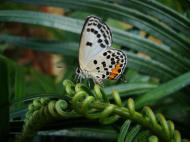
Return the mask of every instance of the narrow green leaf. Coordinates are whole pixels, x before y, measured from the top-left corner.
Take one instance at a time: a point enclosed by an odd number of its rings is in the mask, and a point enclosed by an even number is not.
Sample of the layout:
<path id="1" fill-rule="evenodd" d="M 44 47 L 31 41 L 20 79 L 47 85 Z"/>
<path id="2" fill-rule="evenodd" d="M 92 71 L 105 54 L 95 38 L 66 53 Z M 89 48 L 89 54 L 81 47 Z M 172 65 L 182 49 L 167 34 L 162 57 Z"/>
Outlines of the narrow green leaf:
<path id="1" fill-rule="evenodd" d="M 175 70 L 173 70 L 167 66 L 166 66 L 163 64 L 152 59 L 147 59 L 139 56 L 133 53 L 129 52 L 128 53 L 128 64 L 130 68 L 138 70 L 138 71 L 143 73 L 150 74 L 150 75 L 158 77 L 164 81 L 168 80 L 172 78 L 178 74 Z"/>
<path id="2" fill-rule="evenodd" d="M 161 99 L 167 96 L 171 95 L 181 89 L 189 85 L 190 85 L 190 72 L 188 72 L 172 80 L 167 82 L 168 83 L 165 83 L 154 89 L 144 95 L 139 97 L 138 99 L 137 97 L 136 103 L 136 107 L 138 107 L 138 108 L 143 106 L 147 104 L 151 104 L 156 102 L 156 101 Z"/>
<path id="3" fill-rule="evenodd" d="M 126 83 L 128 84 L 123 84 L 115 85 L 107 87 L 104 88 L 105 93 L 107 94 L 109 98 L 112 98 L 112 94 L 111 96 L 113 90 L 118 90 L 120 97 L 125 97 L 131 95 L 135 95 L 142 94 L 152 89 L 157 87 L 157 85 L 145 83 L 141 84 L 143 83 Z"/>
<path id="4" fill-rule="evenodd" d="M 183 57 L 171 50 L 171 48 L 162 44 L 160 45 L 158 45 L 146 39 L 139 36 L 135 36 L 135 35 L 118 29 L 112 28 L 111 28 L 113 32 L 113 39 L 115 43 L 125 46 L 133 50 L 135 49 L 135 50 L 146 53 L 149 56 L 163 63 L 163 64 L 167 64 L 167 66 L 171 66 L 174 70 L 181 72 L 188 71 L 190 67 L 190 60 L 187 58 Z M 173 64 L 177 64 L 176 65 L 174 68 Z"/>
<path id="5" fill-rule="evenodd" d="M 174 30 L 165 24 L 152 17 L 148 16 L 147 15 L 137 11 L 132 8 L 134 7 L 126 7 L 122 5 L 114 4 L 103 1 L 97 0 L 88 1 L 84 0 L 77 0 L 79 1 L 69 0 L 61 1 L 57 0 L 53 1 L 53 2 L 49 0 L 40 0 L 42 1 L 32 0 L 29 1 L 25 0 L 13 0 L 11 1 L 17 2 L 28 3 L 44 5 L 48 5 L 62 7 L 86 11 L 94 13 L 95 12 L 100 15 L 108 15 L 111 17 L 122 20 L 125 19 L 127 22 L 132 24 L 158 37 L 167 44 L 171 46 L 175 51 L 180 51 L 180 54 L 189 56 L 190 50 L 189 48 L 190 42 L 188 38 L 180 35 L 181 34 L 174 31 Z"/>
<path id="6" fill-rule="evenodd" d="M 128 1 L 123 0 L 122 1 L 118 1 L 119 4 L 124 5 L 128 7 L 134 8 L 135 9 L 146 14 L 154 17 L 160 20 L 170 26 L 175 30 L 178 32 L 179 31 L 183 34 L 189 35 L 190 33 L 190 21 L 185 17 L 179 13 L 156 1 L 144 0 L 126 0 Z"/>
<path id="7" fill-rule="evenodd" d="M 162 80 L 165 81 L 170 79 L 174 77 L 175 76 L 179 75 L 179 72 L 178 72 L 172 68 L 169 67 L 159 62 L 152 59 L 147 59 L 143 57 L 141 57 L 133 53 L 129 52 L 128 53 L 128 66 L 139 71 L 147 74 L 152 74 L 150 75 L 158 77 Z M 4 36 L 0 36 L 0 40 L 1 40 L 5 41 L 5 37 L 7 41 L 20 45 L 31 48 L 35 50 L 51 52 L 53 52 L 68 55 L 77 56 L 77 43 L 68 43 L 52 42 L 48 42 L 46 43 L 34 40 L 30 40 L 28 41 L 24 38 L 14 37 L 16 38 L 9 36 L 2 37 Z"/>
<path id="8" fill-rule="evenodd" d="M 22 99 L 23 97 L 23 96 L 27 95 L 23 92 L 25 92 L 25 80 L 24 79 L 25 75 L 23 70 L 19 67 L 18 66 L 15 70 L 15 87 L 14 91 L 15 95 L 15 99 L 18 100 Z"/>
<path id="9" fill-rule="evenodd" d="M 41 88 L 42 88 L 44 93 L 51 93 L 56 92 L 56 90 L 54 82 L 52 78 L 48 76 L 38 72 L 34 70 L 31 70 L 32 77 L 33 76 L 36 80 L 36 81 Z"/>
<path id="10" fill-rule="evenodd" d="M 122 126 L 121 125 L 121 129 L 118 137 L 117 142 L 125 142 L 125 139 L 129 129 L 131 122 L 130 120 L 126 120 Z"/>
<path id="11" fill-rule="evenodd" d="M 76 43 L 72 42 L 67 43 L 69 42 L 53 41 L 43 40 L 39 40 L 30 38 L 21 37 L 8 35 L 0 35 L 0 42 L 5 42 L 11 44 L 13 44 L 19 47 L 20 48 L 28 48 L 33 50 L 47 52 L 56 53 L 60 53 L 68 56 L 72 56 L 76 57 L 77 55 L 78 46 L 80 46 Z"/>
<path id="12" fill-rule="evenodd" d="M 48 136 L 49 135 L 60 136 L 69 137 L 82 138 L 95 139 L 99 140 L 97 139 L 111 140 L 115 140 L 117 136 L 117 135 L 116 131 L 110 129 L 106 129 L 100 128 L 101 129 L 95 128 L 71 128 L 62 130 L 54 131 L 49 131 L 39 132 L 40 135 Z"/>
<path id="13" fill-rule="evenodd" d="M 141 126 L 139 125 L 137 125 L 131 129 L 126 136 L 125 142 L 133 142 L 133 141 L 139 132 L 141 128 Z"/>
<path id="14" fill-rule="evenodd" d="M 31 24 L 46 26 L 59 29 L 68 31 L 76 33 L 80 33 L 80 32 L 82 28 L 82 21 L 62 16 L 58 16 L 44 13 L 40 12 L 36 12 L 20 10 L 0 10 L 0 21 L 7 22 L 17 22 Z"/>
<path id="15" fill-rule="evenodd" d="M 150 132 L 148 130 L 144 130 L 139 133 L 138 134 L 135 139 L 134 141 L 137 142 L 147 142 L 148 137 L 150 136 Z"/>

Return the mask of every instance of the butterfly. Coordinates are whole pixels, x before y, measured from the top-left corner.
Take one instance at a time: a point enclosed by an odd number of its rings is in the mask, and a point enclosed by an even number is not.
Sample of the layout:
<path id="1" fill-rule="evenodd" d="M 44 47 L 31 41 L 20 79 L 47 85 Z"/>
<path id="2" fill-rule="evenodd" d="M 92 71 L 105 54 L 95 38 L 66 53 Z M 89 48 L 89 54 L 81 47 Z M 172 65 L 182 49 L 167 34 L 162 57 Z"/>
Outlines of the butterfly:
<path id="1" fill-rule="evenodd" d="M 123 52 L 121 50 L 115 49 L 111 47 L 112 43 L 112 34 L 110 29 L 99 17 L 93 16 L 88 16 L 85 22 L 82 30 L 80 39 L 79 56 L 78 61 L 79 59 L 79 66 L 76 70 L 76 73 L 78 77 L 78 79 L 92 78 L 95 84 L 96 83 L 101 84 L 103 81 L 107 79 L 112 80 L 119 79 L 124 71 L 126 67 L 127 63 L 127 55 Z"/>

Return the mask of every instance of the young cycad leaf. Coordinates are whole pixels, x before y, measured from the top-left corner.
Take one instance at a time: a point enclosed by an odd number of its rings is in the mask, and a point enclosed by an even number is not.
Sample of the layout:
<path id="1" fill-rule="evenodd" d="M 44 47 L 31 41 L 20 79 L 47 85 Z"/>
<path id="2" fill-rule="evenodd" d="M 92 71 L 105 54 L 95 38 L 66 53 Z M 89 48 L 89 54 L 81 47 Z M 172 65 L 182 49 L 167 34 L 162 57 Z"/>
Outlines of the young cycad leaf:
<path id="1" fill-rule="evenodd" d="M 121 130 L 118 137 L 118 142 L 124 142 L 125 140 L 125 138 L 128 132 L 129 126 L 130 128 L 131 121 L 130 120 L 126 120 L 123 125 L 122 124 Z"/>
<path id="2" fill-rule="evenodd" d="M 126 136 L 125 142 L 133 142 L 135 138 L 140 131 L 141 127 L 140 125 L 137 125 L 131 129 Z"/>

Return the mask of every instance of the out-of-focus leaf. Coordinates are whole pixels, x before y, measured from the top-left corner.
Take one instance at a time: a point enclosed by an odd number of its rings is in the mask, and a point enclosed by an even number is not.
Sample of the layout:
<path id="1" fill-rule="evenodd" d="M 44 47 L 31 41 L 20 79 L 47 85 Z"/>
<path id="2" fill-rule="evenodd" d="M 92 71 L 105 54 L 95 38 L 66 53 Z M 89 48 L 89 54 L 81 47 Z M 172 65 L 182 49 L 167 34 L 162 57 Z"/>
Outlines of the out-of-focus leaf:
<path id="1" fill-rule="evenodd" d="M 133 142 L 135 138 L 139 132 L 141 128 L 141 126 L 137 125 L 131 129 L 127 134 L 126 137 L 125 142 Z"/>
<path id="2" fill-rule="evenodd" d="M 41 75 L 43 74 L 36 71 L 32 70 L 31 69 L 31 74 L 34 78 L 36 81 L 38 86 L 42 89 L 41 91 L 45 93 L 51 93 L 56 92 L 56 89 L 55 84 L 52 78 L 46 75 Z M 32 93 L 32 88 L 31 91 L 30 93 Z"/>
<path id="3" fill-rule="evenodd" d="M 157 87 L 157 85 L 145 83 L 141 84 L 143 83 L 126 83 L 128 84 L 123 84 L 115 85 L 107 87 L 104 88 L 105 93 L 110 96 L 107 97 L 112 98 L 112 96 L 111 95 L 113 90 L 117 90 L 120 94 L 120 97 L 125 97 L 131 95 L 137 95 L 145 93 Z"/>
<path id="4" fill-rule="evenodd" d="M 69 128 L 71 129 L 67 129 L 55 131 L 45 131 L 39 132 L 40 135 L 49 136 L 47 135 L 61 136 L 70 137 L 83 138 L 98 139 L 96 140 L 100 139 L 103 140 L 101 139 L 108 140 L 115 140 L 117 137 L 117 132 L 113 130 L 109 129 L 104 129 L 100 128 L 102 129 L 94 128 Z"/>
<path id="5" fill-rule="evenodd" d="M 130 67 L 144 73 L 153 75 L 154 76 L 158 77 L 162 80 L 165 81 L 172 78 L 177 75 L 179 75 L 179 72 L 176 71 L 166 65 L 152 59 L 147 59 L 143 57 L 141 57 L 133 53 L 129 52 L 127 53 L 128 55 L 129 68 Z M 26 39 L 17 37 L 16 38 L 8 36 L 8 41 L 9 41 L 18 45 L 20 45 L 31 48 L 35 50 L 43 51 L 60 53 L 68 55 L 74 55 L 76 58 L 77 48 L 77 44 L 75 43 L 71 43 L 49 42 L 47 43 L 39 42 L 35 40 L 31 40 L 27 41 Z M 6 38 L 5 39 L 2 35 L 2 39 L 5 40 Z M 1 41 L 1 36 L 0 39 Z"/>
<path id="6" fill-rule="evenodd" d="M 180 54 L 189 56 L 190 50 L 188 47 L 190 44 L 190 42 L 188 38 L 184 36 L 181 36 L 181 34 L 176 32 L 171 28 L 165 24 L 152 17 L 137 11 L 132 8 L 134 7 L 128 7 L 121 5 L 110 3 L 105 1 L 95 0 L 91 1 L 81 0 L 76 1 L 74 0 L 57 1 L 43 0 L 39 1 L 35 0 L 26 1 L 28 0 L 11 0 L 15 2 L 29 3 L 42 5 L 43 4 L 54 6 L 69 8 L 73 9 L 86 11 L 94 13 L 101 15 L 108 15 L 111 17 L 122 20 L 126 20 L 127 22 L 136 26 L 158 37 L 168 45 L 170 45 L 175 51 L 179 51 Z M 187 19 L 186 22 L 190 23 Z"/>
<path id="7" fill-rule="evenodd" d="M 125 139 L 128 132 L 129 126 L 130 128 L 131 121 L 130 120 L 126 120 L 122 126 L 119 134 L 117 142 L 125 142 Z"/>
<path id="8" fill-rule="evenodd" d="M 24 80 L 25 75 L 23 70 L 18 66 L 15 70 L 15 83 L 14 87 L 15 87 L 14 93 L 16 101 L 18 98 L 18 100 L 24 98 L 22 97 L 26 95 L 25 92 L 25 78 Z"/>
<path id="9" fill-rule="evenodd" d="M 167 82 L 168 83 L 165 83 L 154 89 L 144 95 L 143 95 L 138 98 L 137 97 L 136 103 L 137 107 L 141 107 L 147 104 L 151 104 L 154 103 L 160 99 L 161 99 L 169 95 L 171 95 L 175 92 L 189 85 L 190 83 L 190 72 L 188 72 L 172 80 Z"/>
<path id="10" fill-rule="evenodd" d="M 161 22 L 165 23 L 170 26 L 178 32 L 179 31 L 183 34 L 189 35 L 190 33 L 190 29 L 189 24 L 190 24 L 189 20 L 185 17 L 183 16 L 179 13 L 156 1 L 140 0 L 130 0 L 124 1 L 126 0 L 124 0 L 118 1 L 119 4 L 127 6 L 125 7 L 130 7 L 144 13 L 160 20 Z M 171 1 L 171 3 L 176 3 L 173 1 Z"/>

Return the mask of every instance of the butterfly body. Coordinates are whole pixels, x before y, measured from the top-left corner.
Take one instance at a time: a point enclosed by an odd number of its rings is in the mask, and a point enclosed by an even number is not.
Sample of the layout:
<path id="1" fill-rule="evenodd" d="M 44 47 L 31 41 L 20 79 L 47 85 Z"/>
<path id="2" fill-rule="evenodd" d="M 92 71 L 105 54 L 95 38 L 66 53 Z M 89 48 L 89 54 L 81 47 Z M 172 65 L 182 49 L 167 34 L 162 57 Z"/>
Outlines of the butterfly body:
<path id="1" fill-rule="evenodd" d="M 81 78 L 92 78 L 95 82 L 100 84 L 103 80 L 107 79 L 111 80 L 118 79 L 121 75 L 126 67 L 127 63 L 127 56 L 122 51 L 115 49 L 111 48 L 112 40 L 112 36 L 111 32 L 109 28 L 106 24 L 102 22 L 100 18 L 93 16 L 89 16 L 86 20 L 81 35 L 81 39 L 79 51 L 79 67 L 76 71 L 77 75 Z"/>

